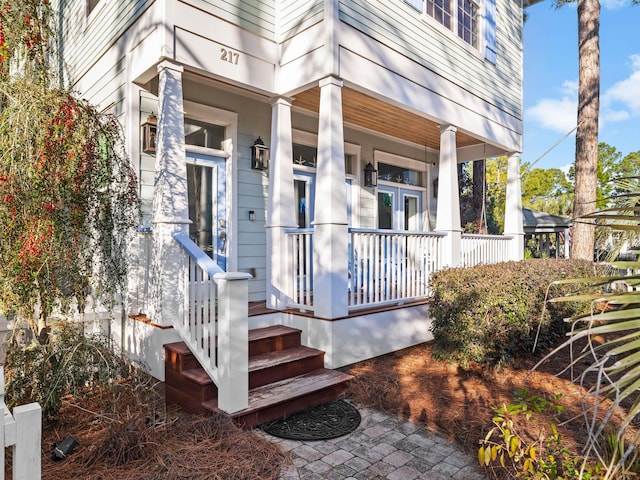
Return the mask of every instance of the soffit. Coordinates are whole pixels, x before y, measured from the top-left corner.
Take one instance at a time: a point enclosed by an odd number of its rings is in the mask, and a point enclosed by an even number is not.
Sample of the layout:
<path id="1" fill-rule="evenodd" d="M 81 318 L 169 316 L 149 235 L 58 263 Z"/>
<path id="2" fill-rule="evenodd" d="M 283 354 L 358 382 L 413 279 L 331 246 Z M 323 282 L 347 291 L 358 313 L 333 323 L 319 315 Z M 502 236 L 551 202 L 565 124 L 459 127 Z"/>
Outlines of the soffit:
<path id="1" fill-rule="evenodd" d="M 342 91 L 343 116 L 344 122 L 350 124 L 419 145 L 438 150 L 440 143 L 440 132 L 438 124 L 425 118 L 350 88 L 344 87 Z M 319 110 L 319 87 L 314 87 L 295 96 L 293 106 L 308 110 L 317 114 Z M 457 148 L 481 143 L 477 139 L 458 131 L 456 135 Z"/>

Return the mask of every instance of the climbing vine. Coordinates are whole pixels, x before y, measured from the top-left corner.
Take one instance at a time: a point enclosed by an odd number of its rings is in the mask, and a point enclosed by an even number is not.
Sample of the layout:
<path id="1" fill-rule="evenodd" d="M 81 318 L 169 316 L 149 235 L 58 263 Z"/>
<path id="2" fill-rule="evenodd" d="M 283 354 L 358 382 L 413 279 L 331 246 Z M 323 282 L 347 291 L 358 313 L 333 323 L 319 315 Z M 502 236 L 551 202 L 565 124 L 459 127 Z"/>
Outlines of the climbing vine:
<path id="1" fill-rule="evenodd" d="M 64 315 L 83 308 L 88 294 L 93 294 L 108 303 L 122 290 L 126 276 L 126 249 L 127 235 L 136 223 L 137 199 L 137 181 L 123 148 L 120 125 L 113 116 L 99 112 L 86 101 L 78 98 L 71 90 L 52 86 L 58 74 L 46 63 L 51 44 L 51 10 L 47 0 L 0 0 L 0 313 L 27 321 L 35 334 L 40 334 L 54 313 Z"/>

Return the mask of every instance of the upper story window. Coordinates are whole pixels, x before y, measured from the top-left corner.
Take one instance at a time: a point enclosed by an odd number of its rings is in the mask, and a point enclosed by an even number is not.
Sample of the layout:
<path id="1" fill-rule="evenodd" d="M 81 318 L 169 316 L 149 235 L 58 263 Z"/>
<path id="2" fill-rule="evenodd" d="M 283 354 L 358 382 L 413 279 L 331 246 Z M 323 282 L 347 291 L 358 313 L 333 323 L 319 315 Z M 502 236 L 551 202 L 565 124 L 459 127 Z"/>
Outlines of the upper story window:
<path id="1" fill-rule="evenodd" d="M 478 48 L 478 14 L 479 8 L 477 4 L 471 0 L 458 0 L 458 36 L 471 45 L 476 48 Z"/>
<path id="2" fill-rule="evenodd" d="M 479 20 L 481 13 L 480 4 L 473 0 L 404 0 L 404 2 L 419 12 L 432 18 L 473 47 L 479 49 L 479 35 L 480 27 Z M 485 0 L 485 11 L 486 48 L 491 50 L 491 57 L 486 57 L 495 63 L 495 21 L 494 16 L 495 0 Z"/>

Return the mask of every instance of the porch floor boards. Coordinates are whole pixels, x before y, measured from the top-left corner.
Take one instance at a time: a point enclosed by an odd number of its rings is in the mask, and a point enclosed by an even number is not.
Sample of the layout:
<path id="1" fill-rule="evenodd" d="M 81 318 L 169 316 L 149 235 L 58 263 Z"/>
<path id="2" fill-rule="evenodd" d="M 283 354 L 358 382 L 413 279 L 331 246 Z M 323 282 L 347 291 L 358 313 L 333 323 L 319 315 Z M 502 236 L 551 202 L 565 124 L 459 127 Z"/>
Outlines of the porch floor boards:
<path id="1" fill-rule="evenodd" d="M 249 331 L 249 407 L 229 416 L 239 425 L 249 429 L 261 423 L 283 417 L 339 397 L 353 377 L 344 373 L 323 368 L 325 352 L 300 345 L 301 330 L 279 325 Z M 219 410 L 217 402 L 217 388 L 200 366 L 194 363 L 195 359 L 183 341 L 165 345 L 165 390 L 167 403 L 177 404 L 188 411 L 201 414 L 213 412 L 224 413 Z"/>
<path id="2" fill-rule="evenodd" d="M 337 320 L 378 313 L 404 308 L 427 304 L 429 299 L 424 299 L 410 301 L 400 304 L 391 304 L 368 307 L 350 311 L 347 316 L 332 320 Z M 249 316 L 255 316 L 281 312 L 280 311 L 267 308 L 266 305 L 266 301 L 257 301 L 255 302 L 249 302 Z M 312 318 L 316 318 L 312 311 L 304 311 L 297 309 L 292 308 L 281 311 L 285 313 L 289 313 Z"/>

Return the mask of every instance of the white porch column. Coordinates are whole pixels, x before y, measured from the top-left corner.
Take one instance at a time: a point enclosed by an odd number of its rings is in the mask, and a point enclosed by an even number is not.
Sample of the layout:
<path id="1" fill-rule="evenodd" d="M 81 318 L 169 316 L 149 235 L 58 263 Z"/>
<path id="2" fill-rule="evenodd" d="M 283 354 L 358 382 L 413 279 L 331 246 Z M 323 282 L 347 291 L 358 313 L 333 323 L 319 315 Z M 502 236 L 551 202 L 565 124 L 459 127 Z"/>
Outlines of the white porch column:
<path id="1" fill-rule="evenodd" d="M 151 282 L 151 315 L 153 322 L 162 325 L 169 325 L 177 319 L 183 305 L 182 294 L 179 284 L 183 267 L 183 257 L 177 244 L 172 237 L 173 232 L 187 232 L 189 222 L 184 137 L 184 119 L 182 81 L 182 66 L 168 61 L 158 64 L 159 80 L 158 95 L 159 99 L 154 190 L 152 222 L 153 228 L 153 238 Z"/>
<path id="2" fill-rule="evenodd" d="M 272 102 L 271 153 L 269 169 L 269 189 L 266 230 L 267 244 L 267 307 L 280 310 L 287 307 L 287 297 L 291 290 L 292 275 L 291 258 L 287 251 L 288 241 L 285 229 L 297 227 L 295 216 L 293 168 L 292 136 L 291 119 L 291 102 L 287 99 L 280 97 Z"/>
<path id="3" fill-rule="evenodd" d="M 521 186 L 520 171 L 520 153 L 513 153 L 509 156 L 508 163 L 506 192 L 505 209 L 505 220 L 504 235 L 514 237 L 509 248 L 509 259 L 516 261 L 524 259 L 524 235 Z"/>
<path id="4" fill-rule="evenodd" d="M 456 127 L 449 125 L 442 125 L 440 129 L 440 142 L 439 171 L 436 226 L 436 231 L 448 233 L 447 237 L 443 240 L 442 267 L 456 267 L 460 264 L 461 250 L 461 231 L 459 191 L 457 170 Z"/>
<path id="5" fill-rule="evenodd" d="M 313 274 L 314 312 L 316 316 L 329 319 L 346 316 L 348 312 L 348 230 L 347 207 L 344 160 L 344 145 L 341 89 L 342 81 L 334 77 L 328 77 L 320 81 L 320 96 L 318 142 L 318 153 L 316 175 L 315 214 L 313 240 Z"/>

